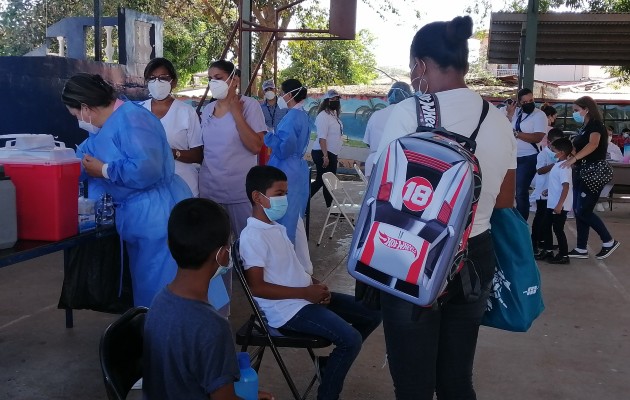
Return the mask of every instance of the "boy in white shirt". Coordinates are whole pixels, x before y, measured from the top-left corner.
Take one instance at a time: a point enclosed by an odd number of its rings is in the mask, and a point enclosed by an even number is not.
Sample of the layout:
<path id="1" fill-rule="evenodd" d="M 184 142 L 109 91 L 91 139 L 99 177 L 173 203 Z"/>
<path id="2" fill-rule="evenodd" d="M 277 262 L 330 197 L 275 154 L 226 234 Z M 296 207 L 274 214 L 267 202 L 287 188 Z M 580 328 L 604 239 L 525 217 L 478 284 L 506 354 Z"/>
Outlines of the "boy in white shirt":
<path id="1" fill-rule="evenodd" d="M 349 295 L 332 292 L 323 284 L 308 274 L 297 258 L 294 248 L 286 233 L 286 228 L 275 221 L 283 216 L 287 207 L 286 194 L 288 190 L 287 176 L 281 170 L 270 166 L 256 166 L 251 169 L 246 178 L 246 191 L 253 208 L 253 217 L 249 217 L 240 237 L 240 251 L 248 284 L 271 327 L 320 336 L 330 340 L 335 346 L 329 357 L 318 357 L 321 382 L 317 396 L 319 400 L 337 399 L 342 390 L 344 380 L 364 341 L 381 322 L 381 312 L 369 309 Z"/>
<path id="2" fill-rule="evenodd" d="M 568 211 L 571 210 L 573 201 L 572 188 L 572 172 L 571 168 L 562 168 L 561 165 L 573 151 L 573 146 L 570 140 L 565 138 L 555 140 L 551 145 L 552 149 L 555 153 L 558 160 L 553 166 L 549 174 L 547 201 L 547 213 L 544 243 L 544 250 L 546 257 L 551 264 L 569 264 L 570 260 L 568 256 L 568 246 L 566 236 L 564 232 L 564 225 L 566 221 Z M 558 253 L 554 257 L 552 252 L 553 238 L 551 232 L 551 226 L 556 236 L 558 244 Z"/>
<path id="3" fill-rule="evenodd" d="M 563 137 L 563 132 L 557 128 L 552 128 L 547 135 L 547 145 L 538 153 L 536 167 L 537 173 L 535 177 L 535 188 L 532 196 L 536 202 L 536 212 L 532 224 L 532 231 L 531 235 L 535 256 L 539 257 L 544 250 L 542 245 L 545 237 L 543 228 L 547 226 L 551 233 L 551 225 L 546 225 L 544 221 L 547 214 L 547 194 L 549 173 L 556 162 L 555 154 L 550 145 L 555 140 Z"/>

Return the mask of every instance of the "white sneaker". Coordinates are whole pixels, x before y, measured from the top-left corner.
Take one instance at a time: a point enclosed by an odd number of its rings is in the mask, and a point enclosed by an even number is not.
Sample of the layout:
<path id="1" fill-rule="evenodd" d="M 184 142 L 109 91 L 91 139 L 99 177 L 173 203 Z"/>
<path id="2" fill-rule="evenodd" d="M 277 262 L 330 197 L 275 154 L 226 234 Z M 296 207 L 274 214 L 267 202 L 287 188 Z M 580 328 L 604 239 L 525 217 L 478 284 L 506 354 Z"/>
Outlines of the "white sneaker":
<path id="1" fill-rule="evenodd" d="M 140 378 L 132 387 L 131 389 L 134 390 L 142 390 L 143 380 L 143 378 Z"/>
<path id="2" fill-rule="evenodd" d="M 600 212 L 604 212 L 605 210 L 605 209 L 602 203 L 597 203 L 595 209 L 596 211 Z"/>

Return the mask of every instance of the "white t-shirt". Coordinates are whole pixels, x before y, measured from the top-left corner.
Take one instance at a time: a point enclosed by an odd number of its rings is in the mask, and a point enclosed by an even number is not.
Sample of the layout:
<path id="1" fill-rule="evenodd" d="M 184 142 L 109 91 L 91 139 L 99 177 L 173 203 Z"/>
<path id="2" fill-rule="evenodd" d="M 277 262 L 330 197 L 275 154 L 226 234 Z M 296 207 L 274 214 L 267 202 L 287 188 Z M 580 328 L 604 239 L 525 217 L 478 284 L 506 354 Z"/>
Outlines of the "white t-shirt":
<path id="1" fill-rule="evenodd" d="M 254 267 L 260 267 L 264 269 L 264 282 L 289 287 L 306 287 L 312 284 L 312 279 L 298 260 L 294 248 L 287 235 L 285 227 L 275 222 L 268 224 L 250 216 L 240 236 L 240 252 L 245 270 Z M 270 326 L 276 328 L 282 327 L 289 320 L 303 307 L 311 303 L 303 299 L 291 299 L 273 300 L 255 297 L 257 303 L 266 316 Z"/>
<path id="2" fill-rule="evenodd" d="M 538 174 L 538 171 L 535 176 L 535 188 L 532 194 L 532 199 L 533 197 L 535 200 L 546 199 L 548 198 L 542 194 L 544 190 L 548 190 L 548 185 L 549 171 L 545 174 Z M 537 170 L 544 167 L 555 163 L 554 157 L 555 155 L 553 151 L 546 146 L 537 156 L 537 161 L 536 168 Z"/>
<path id="3" fill-rule="evenodd" d="M 609 141 L 606 155 L 606 159 L 613 162 L 622 162 L 623 160 L 623 153 L 622 153 L 620 148 L 615 144 Z M 366 167 L 367 169 L 367 164 Z"/>
<path id="4" fill-rule="evenodd" d="M 568 193 L 563 205 L 563 210 L 568 211 L 572 209 L 573 200 L 572 179 L 572 172 L 571 168 L 561 168 L 560 166 L 562 162 L 557 162 L 553 167 L 549 174 L 548 191 L 547 208 L 553 209 L 558 205 L 562 192 L 564 183 L 568 183 L 569 187 Z"/>
<path id="5" fill-rule="evenodd" d="M 375 112 L 371 115 L 366 126 L 365 135 L 362 141 L 370 146 L 370 152 L 365 162 L 365 175 L 370 176 L 373 167 L 375 156 L 378 150 L 382 136 L 385 130 L 387 121 L 393 110 L 391 105 Z"/>
<path id="6" fill-rule="evenodd" d="M 321 147 L 319 143 L 319 139 L 326 139 L 327 151 L 332 153 L 338 155 L 342 147 L 342 138 L 343 126 L 341 120 L 334 114 L 329 113 L 325 111 L 321 111 L 317 116 L 315 120 L 315 125 L 317 133 L 317 139 L 314 143 L 312 149 L 315 150 L 321 150 Z"/>
<path id="7" fill-rule="evenodd" d="M 547 133 L 548 121 L 545 113 L 536 107 L 531 114 L 523 114 L 521 120 L 520 127 L 520 131 L 526 133 Z M 517 157 L 522 157 L 537 154 L 537 151 L 533 144 L 517 139 Z M 521 109 L 517 108 L 512 119 L 512 125 L 515 130 L 516 128 L 519 114 L 521 113 Z"/>
<path id="8" fill-rule="evenodd" d="M 501 185 L 508 170 L 516 168 L 516 143 L 508 120 L 497 108 L 491 106 L 476 139 L 477 144 L 476 155 L 479 161 L 483 179 L 481 194 L 472 228 L 471 237 L 484 232 L 490 228 L 490 220 Z M 440 106 L 440 114 L 443 127 L 448 130 L 466 136 L 470 136 L 478 124 L 482 109 L 482 98 L 475 92 L 466 88 L 462 88 L 436 93 Z M 379 156 L 390 142 L 415 131 L 417 127 L 416 107 L 415 98 L 409 98 L 393 106 L 393 110 L 387 123 L 387 128 L 381 140 L 378 152 Z"/>
<path id="9" fill-rule="evenodd" d="M 188 150 L 203 145 L 199 119 L 193 107 L 179 100 L 175 99 L 171 105 L 167 113 L 161 118 L 161 122 L 166 132 L 167 140 L 172 149 Z M 175 160 L 175 173 L 181 177 L 188 185 L 192 191 L 193 197 L 199 197 L 198 178 L 200 164 L 185 163 Z M 151 98 L 143 103 L 145 108 L 151 111 Z"/>

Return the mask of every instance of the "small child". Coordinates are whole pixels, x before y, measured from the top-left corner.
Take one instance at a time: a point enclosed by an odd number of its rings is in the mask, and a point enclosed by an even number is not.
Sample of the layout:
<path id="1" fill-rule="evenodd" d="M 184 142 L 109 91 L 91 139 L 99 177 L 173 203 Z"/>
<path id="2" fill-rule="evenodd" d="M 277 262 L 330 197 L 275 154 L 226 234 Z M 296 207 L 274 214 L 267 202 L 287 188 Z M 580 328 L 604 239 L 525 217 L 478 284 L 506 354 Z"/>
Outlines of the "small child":
<path id="1" fill-rule="evenodd" d="M 161 399 L 208 399 L 237 400 L 233 383 L 239 379 L 239 369 L 229 323 L 208 302 L 209 280 L 228 271 L 230 252 L 230 223 L 226 211 L 218 204 L 210 200 L 199 198 L 192 198 L 181 201 L 173 208 L 168 223 L 168 245 L 172 255 L 179 266 L 174 280 L 156 295 L 147 314 L 144 329 L 143 360 L 143 396 L 144 400 Z M 269 393 L 259 392 L 259 399 L 270 400 L 274 399 Z"/>
<path id="2" fill-rule="evenodd" d="M 246 178 L 246 191 L 253 208 L 253 217 L 249 218 L 240 236 L 240 251 L 248 284 L 271 327 L 320 336 L 329 340 L 336 346 L 328 358 L 318 358 L 321 381 L 318 391 L 318 400 L 337 399 L 342 390 L 345 378 L 353 362 L 359 353 L 363 342 L 381 322 L 380 312 L 369 309 L 349 295 L 332 292 L 323 284 L 308 274 L 298 260 L 293 245 L 287 235 L 285 227 L 275 222 L 283 216 L 287 206 L 286 195 L 288 191 L 287 176 L 279 169 L 269 166 L 256 166 L 251 169 Z"/>
<path id="3" fill-rule="evenodd" d="M 551 147 L 551 143 L 556 140 L 563 137 L 563 132 L 557 128 L 552 128 L 547 134 L 547 145 L 537 154 L 537 166 L 536 164 L 537 173 L 535 177 L 535 188 L 532 195 L 536 201 L 536 212 L 532 224 L 532 230 L 531 237 L 535 255 L 537 257 L 544 256 L 542 247 L 544 236 L 543 228 L 546 226 L 544 220 L 547 213 L 547 198 L 548 180 L 549 174 L 555 162 L 555 155 Z M 551 232 L 551 226 L 548 231 Z"/>
<path id="4" fill-rule="evenodd" d="M 571 168 L 563 168 L 561 165 L 573 151 L 573 146 L 570 140 L 565 138 L 561 138 L 554 141 L 551 146 L 558 160 L 553 166 L 549 174 L 548 188 L 546 224 L 544 242 L 544 256 L 551 264 L 569 264 L 570 260 L 568 254 L 568 245 L 564 229 L 568 211 L 571 210 L 573 201 L 572 178 L 572 172 Z M 551 232 L 552 227 L 558 242 L 558 254 L 554 256 L 552 250 L 553 238 Z"/>

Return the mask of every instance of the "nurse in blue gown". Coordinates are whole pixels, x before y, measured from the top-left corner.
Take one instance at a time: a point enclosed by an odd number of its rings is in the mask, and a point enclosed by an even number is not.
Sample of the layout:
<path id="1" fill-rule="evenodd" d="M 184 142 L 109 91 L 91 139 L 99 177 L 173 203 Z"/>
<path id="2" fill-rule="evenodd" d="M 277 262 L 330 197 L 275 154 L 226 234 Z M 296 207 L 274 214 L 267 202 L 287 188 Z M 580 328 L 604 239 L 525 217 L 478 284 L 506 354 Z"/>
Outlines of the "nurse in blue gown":
<path id="1" fill-rule="evenodd" d="M 129 256 L 134 302 L 136 306 L 150 306 L 155 294 L 174 278 L 177 267 L 167 247 L 167 222 L 172 207 L 178 202 L 192 195 L 186 183 L 174 173 L 174 160 L 161 123 L 151 112 L 132 102 L 125 102 L 116 99 L 114 89 L 98 75 L 78 74 L 69 79 L 62 92 L 62 100 L 71 114 L 78 119 L 80 128 L 89 131 L 89 137 L 77 147 L 76 155 L 83 160 L 81 180 L 88 179 L 89 197 L 97 199 L 104 193 L 111 194 L 116 205 L 116 227 L 120 236 L 126 243 Z"/>
<path id="2" fill-rule="evenodd" d="M 310 133 L 309 116 L 303 108 L 303 103 L 307 96 L 307 89 L 297 79 L 288 79 L 281 84 L 281 91 L 278 101 L 279 108 L 286 107 L 290 109 L 280 122 L 275 132 L 266 133 L 264 141 L 266 146 L 271 148 L 271 156 L 268 164 L 282 170 L 288 176 L 288 208 L 284 217 L 277 221 L 286 228 L 288 237 L 294 244 L 299 259 L 308 272 L 312 273 L 312 265 L 309 258 L 303 221 L 309 196 L 310 184 L 310 171 L 304 157 L 309 143 Z"/>

